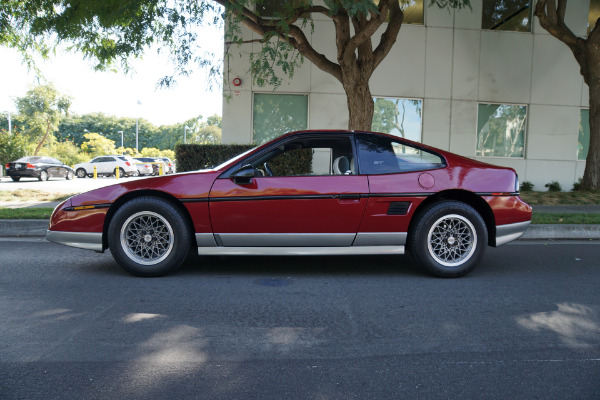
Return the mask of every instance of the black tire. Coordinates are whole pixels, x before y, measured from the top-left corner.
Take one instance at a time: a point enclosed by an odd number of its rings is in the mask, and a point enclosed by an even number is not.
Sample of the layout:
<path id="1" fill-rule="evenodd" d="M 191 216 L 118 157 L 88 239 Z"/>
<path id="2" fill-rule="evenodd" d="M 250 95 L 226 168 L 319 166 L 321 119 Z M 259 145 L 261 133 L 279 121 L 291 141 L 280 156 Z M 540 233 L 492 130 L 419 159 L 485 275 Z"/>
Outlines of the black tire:
<path id="1" fill-rule="evenodd" d="M 21 178 L 22 177 L 18 177 L 14 176 L 10 178 L 15 182 L 19 182 Z"/>
<path id="2" fill-rule="evenodd" d="M 83 168 L 79 168 L 78 170 L 77 168 L 76 174 L 78 178 L 84 178 L 88 176 L 87 172 Z"/>
<path id="3" fill-rule="evenodd" d="M 124 178 L 125 176 L 125 172 L 123 168 L 119 167 L 118 166 L 119 174 L 119 178 Z M 116 178 L 117 169 L 116 167 L 113 172 L 113 174 Z"/>
<path id="4" fill-rule="evenodd" d="M 135 177 L 139 177 L 140 175 L 139 170 L 137 170 L 133 172 L 131 176 Z"/>
<path id="5" fill-rule="evenodd" d="M 129 201 L 120 207 L 111 220 L 108 230 L 108 244 L 114 258 L 123 269 L 136 276 L 151 277 L 161 276 L 174 271 L 180 266 L 187 257 L 191 244 L 192 233 L 185 217 L 173 204 L 160 198 L 152 197 L 140 197 Z"/>
<path id="6" fill-rule="evenodd" d="M 74 177 L 74 172 L 71 170 L 69 170 L 66 175 L 66 180 L 72 180 Z"/>
<path id="7" fill-rule="evenodd" d="M 39 175 L 38 178 L 39 181 L 47 181 L 49 179 L 49 175 L 47 171 L 46 170 L 42 170 Z"/>
<path id="8" fill-rule="evenodd" d="M 435 276 L 449 278 L 464 276 L 476 268 L 484 253 L 487 246 L 488 236 L 486 225 L 479 213 L 469 205 L 458 201 L 444 201 L 434 204 L 416 215 L 416 223 L 411 231 L 408 244 L 411 253 L 422 268 Z"/>

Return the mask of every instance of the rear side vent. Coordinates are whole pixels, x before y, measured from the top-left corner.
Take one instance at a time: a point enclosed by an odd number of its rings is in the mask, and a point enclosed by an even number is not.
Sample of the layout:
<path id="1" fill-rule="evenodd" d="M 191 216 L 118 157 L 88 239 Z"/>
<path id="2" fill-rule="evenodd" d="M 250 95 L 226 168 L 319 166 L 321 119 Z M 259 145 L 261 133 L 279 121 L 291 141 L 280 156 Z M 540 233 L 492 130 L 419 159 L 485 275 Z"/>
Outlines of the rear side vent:
<path id="1" fill-rule="evenodd" d="M 406 215 L 409 209 L 411 203 L 409 202 L 391 202 L 388 209 L 387 214 L 388 215 Z"/>

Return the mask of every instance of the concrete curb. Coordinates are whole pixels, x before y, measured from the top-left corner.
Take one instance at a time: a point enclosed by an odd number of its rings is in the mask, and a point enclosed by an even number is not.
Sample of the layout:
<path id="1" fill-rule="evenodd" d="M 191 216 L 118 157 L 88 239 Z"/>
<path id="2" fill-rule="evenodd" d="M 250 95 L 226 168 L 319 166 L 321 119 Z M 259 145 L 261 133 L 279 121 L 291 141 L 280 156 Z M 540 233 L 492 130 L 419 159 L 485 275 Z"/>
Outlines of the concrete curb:
<path id="1" fill-rule="evenodd" d="M 586 240 L 591 239 L 600 240 L 600 225 L 580 225 L 558 224 L 549 224 L 547 225 L 530 225 L 528 229 L 520 239 L 523 240 Z M 39 220 L 26 219 L 22 220 L 0 220 L 0 237 L 39 236 L 45 236 L 49 221 L 47 220 Z"/>

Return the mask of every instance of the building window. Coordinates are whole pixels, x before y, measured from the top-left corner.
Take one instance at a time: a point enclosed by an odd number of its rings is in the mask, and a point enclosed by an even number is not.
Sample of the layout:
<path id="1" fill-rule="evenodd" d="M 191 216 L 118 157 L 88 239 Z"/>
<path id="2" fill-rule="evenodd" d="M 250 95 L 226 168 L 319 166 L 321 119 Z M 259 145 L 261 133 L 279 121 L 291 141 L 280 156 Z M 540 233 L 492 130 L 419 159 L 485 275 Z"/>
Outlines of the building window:
<path id="1" fill-rule="evenodd" d="M 476 156 L 485 157 L 501 157 L 524 158 L 524 151 L 525 135 L 527 115 L 527 106 L 523 105 L 491 104 L 479 104 L 478 113 L 478 124 Z"/>
<path id="2" fill-rule="evenodd" d="M 399 0 L 400 7 L 404 13 L 403 24 L 407 24 L 424 25 L 424 13 L 423 0 Z M 378 7 L 379 3 L 379 0 L 375 0 L 374 2 Z M 386 19 L 389 23 L 389 14 Z"/>
<path id="3" fill-rule="evenodd" d="M 263 94 L 255 93 L 253 101 L 253 143 L 260 144 L 269 141 L 287 132 L 306 129 L 308 125 L 308 95 L 274 94 Z"/>
<path id="4" fill-rule="evenodd" d="M 527 32 L 531 32 L 531 0 L 483 0 L 482 25 L 482 29 Z"/>
<path id="5" fill-rule="evenodd" d="M 422 120 L 421 112 L 422 108 L 422 100 L 418 99 L 388 98 L 379 98 L 374 98 L 375 106 L 372 124 L 372 131 L 386 133 L 418 142 L 421 142 Z"/>
<path id="6" fill-rule="evenodd" d="M 589 109 L 582 109 L 580 112 L 580 119 L 578 140 L 577 149 L 577 160 L 586 160 L 588 154 L 590 138 L 589 112 Z"/>
<path id="7" fill-rule="evenodd" d="M 587 32 L 588 34 L 594 29 L 596 22 L 600 16 L 600 0 L 590 0 L 590 4 L 588 18 L 588 27 Z"/>

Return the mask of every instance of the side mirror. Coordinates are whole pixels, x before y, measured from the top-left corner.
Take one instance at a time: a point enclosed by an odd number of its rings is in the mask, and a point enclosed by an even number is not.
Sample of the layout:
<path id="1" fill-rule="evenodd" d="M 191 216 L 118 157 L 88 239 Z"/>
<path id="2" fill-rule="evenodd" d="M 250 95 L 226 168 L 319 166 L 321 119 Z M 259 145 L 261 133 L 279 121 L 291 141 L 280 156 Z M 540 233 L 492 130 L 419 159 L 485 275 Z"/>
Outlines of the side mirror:
<path id="1" fill-rule="evenodd" d="M 236 184 L 247 184 L 251 183 L 253 178 L 257 176 L 262 176 L 252 165 L 245 165 L 236 171 L 230 176 Z"/>

